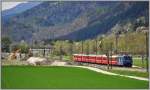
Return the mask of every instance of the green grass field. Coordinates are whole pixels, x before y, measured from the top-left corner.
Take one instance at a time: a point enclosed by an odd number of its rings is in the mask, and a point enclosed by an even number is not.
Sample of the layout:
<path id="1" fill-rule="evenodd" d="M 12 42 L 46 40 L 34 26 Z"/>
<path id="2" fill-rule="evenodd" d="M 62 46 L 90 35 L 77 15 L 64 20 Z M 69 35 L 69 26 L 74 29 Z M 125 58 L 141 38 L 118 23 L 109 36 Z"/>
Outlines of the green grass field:
<path id="1" fill-rule="evenodd" d="M 133 65 L 136 65 L 137 66 L 146 68 L 146 61 L 145 59 L 142 66 L 142 60 L 140 59 L 133 59 Z"/>
<path id="2" fill-rule="evenodd" d="M 109 70 L 109 72 L 111 72 L 123 75 L 135 76 L 147 78 L 149 77 L 149 73 L 147 72 L 142 72 L 136 71 L 132 71 L 118 70 Z"/>
<path id="3" fill-rule="evenodd" d="M 112 76 L 99 73 L 86 69 L 74 67 L 59 67 L 55 66 L 51 67 L 37 66 L 36 67 L 32 66 L 2 66 L 2 88 L 8 89 L 9 88 L 108 88 L 106 89 L 111 88 L 135 88 L 133 89 L 142 88 L 148 88 L 148 81 L 142 81 L 128 78 L 117 76 Z"/>

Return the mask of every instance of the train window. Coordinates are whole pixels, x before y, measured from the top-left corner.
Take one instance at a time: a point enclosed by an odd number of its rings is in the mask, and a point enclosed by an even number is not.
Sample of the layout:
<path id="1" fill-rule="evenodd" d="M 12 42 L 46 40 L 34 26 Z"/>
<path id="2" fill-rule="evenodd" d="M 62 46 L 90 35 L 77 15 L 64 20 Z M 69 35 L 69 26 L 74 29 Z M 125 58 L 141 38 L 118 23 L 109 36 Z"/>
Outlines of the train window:
<path id="1" fill-rule="evenodd" d="M 124 59 L 127 60 L 131 60 L 133 59 L 129 56 L 124 56 Z"/>
<path id="2" fill-rule="evenodd" d="M 119 61 L 123 60 L 123 57 L 119 56 L 120 57 L 117 57 L 118 62 Z"/>
<path id="3" fill-rule="evenodd" d="M 117 57 L 117 60 L 120 61 L 122 59 L 119 57 Z"/>
<path id="4" fill-rule="evenodd" d="M 121 56 L 119 56 L 118 58 L 117 56 L 118 64 L 119 65 L 123 65 L 123 60 L 125 59 Z"/>

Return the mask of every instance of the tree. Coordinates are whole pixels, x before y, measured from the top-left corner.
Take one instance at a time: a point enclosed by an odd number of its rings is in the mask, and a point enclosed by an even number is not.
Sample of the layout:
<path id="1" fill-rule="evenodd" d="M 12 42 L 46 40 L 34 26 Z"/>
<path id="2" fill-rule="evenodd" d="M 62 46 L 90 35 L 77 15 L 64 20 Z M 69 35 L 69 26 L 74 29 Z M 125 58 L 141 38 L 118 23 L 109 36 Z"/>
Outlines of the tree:
<path id="1" fill-rule="evenodd" d="M 12 45 L 11 43 L 10 49 L 11 47 L 11 52 L 14 52 L 19 49 L 19 44 L 13 43 Z"/>
<path id="2" fill-rule="evenodd" d="M 19 45 L 20 50 L 21 48 L 21 53 L 28 53 L 29 47 L 27 43 L 23 41 L 21 41 Z"/>
<path id="3" fill-rule="evenodd" d="M 9 52 L 10 50 L 9 51 L 10 45 L 12 43 L 9 37 L 3 37 L 2 40 L 2 52 Z"/>

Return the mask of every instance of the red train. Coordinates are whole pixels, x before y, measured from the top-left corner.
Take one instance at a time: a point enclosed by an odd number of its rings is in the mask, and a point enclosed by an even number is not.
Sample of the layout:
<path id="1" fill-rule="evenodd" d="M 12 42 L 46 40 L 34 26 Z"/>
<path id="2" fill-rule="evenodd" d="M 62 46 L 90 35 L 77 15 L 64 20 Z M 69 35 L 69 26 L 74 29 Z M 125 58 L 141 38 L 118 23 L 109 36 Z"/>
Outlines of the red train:
<path id="1" fill-rule="evenodd" d="M 93 55 L 79 54 L 73 54 L 73 60 L 77 62 L 84 62 L 89 63 L 104 64 L 108 64 L 108 60 L 106 55 Z M 109 60 L 109 64 L 121 66 L 132 67 L 132 57 L 128 55 L 113 55 L 111 59 Z"/>

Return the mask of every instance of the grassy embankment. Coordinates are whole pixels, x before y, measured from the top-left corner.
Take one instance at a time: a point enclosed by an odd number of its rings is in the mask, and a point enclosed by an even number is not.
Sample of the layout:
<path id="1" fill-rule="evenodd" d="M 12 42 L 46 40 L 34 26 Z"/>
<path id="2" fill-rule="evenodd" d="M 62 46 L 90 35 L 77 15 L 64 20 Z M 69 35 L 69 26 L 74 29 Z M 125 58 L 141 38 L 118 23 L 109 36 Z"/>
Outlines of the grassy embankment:
<path id="1" fill-rule="evenodd" d="M 99 73 L 89 70 L 81 68 L 69 67 L 49 67 L 35 66 L 37 67 L 31 66 L 2 66 L 2 88 L 127 88 L 136 88 L 134 89 L 141 88 L 148 88 L 148 81 L 142 81 L 128 78 L 124 77 L 116 76 L 112 76 Z"/>

